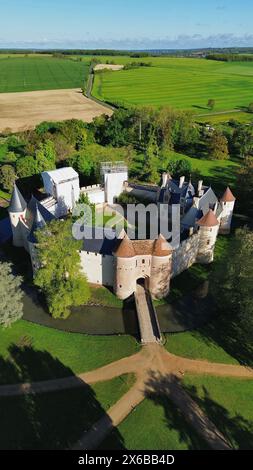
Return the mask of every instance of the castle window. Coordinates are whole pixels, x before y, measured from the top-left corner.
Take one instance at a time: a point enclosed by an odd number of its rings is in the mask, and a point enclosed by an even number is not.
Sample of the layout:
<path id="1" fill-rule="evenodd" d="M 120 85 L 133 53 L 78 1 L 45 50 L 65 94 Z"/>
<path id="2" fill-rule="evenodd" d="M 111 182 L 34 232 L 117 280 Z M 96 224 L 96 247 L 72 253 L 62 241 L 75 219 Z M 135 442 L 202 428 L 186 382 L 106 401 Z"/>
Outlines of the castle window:
<path id="1" fill-rule="evenodd" d="M 145 264 L 145 259 L 142 259 L 142 264 Z"/>
<path id="2" fill-rule="evenodd" d="M 122 285 L 119 285 L 119 288 L 122 288 Z"/>
<path id="3" fill-rule="evenodd" d="M 210 245 L 210 240 L 208 240 L 207 243 L 207 245 Z"/>

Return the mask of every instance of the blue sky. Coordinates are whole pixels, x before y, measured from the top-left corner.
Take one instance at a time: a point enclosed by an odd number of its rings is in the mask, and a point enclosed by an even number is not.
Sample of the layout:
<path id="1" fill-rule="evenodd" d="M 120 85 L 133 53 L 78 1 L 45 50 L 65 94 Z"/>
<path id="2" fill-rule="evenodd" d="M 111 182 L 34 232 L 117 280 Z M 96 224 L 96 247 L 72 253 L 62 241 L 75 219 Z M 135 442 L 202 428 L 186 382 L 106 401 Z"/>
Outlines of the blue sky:
<path id="1" fill-rule="evenodd" d="M 253 46 L 253 32 L 252 28 L 253 6 L 252 0 L 130 0 L 0 0 L 0 47 L 16 46 L 47 47 L 70 47 L 141 48 L 170 48 L 193 47 L 222 46 Z"/>

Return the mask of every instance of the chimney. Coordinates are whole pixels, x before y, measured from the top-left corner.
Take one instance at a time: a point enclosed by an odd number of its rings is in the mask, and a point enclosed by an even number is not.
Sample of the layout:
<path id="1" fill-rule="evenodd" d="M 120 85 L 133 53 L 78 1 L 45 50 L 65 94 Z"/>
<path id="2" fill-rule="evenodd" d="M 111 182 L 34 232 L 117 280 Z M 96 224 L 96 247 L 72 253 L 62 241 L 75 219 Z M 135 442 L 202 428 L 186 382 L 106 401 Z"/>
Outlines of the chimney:
<path id="1" fill-rule="evenodd" d="M 185 180 L 185 176 L 181 176 L 180 178 L 179 185 L 180 190 L 183 186 Z"/>
<path id="2" fill-rule="evenodd" d="M 199 197 L 193 197 L 193 206 L 197 208 L 198 210 L 199 206 Z"/>
<path id="3" fill-rule="evenodd" d="M 162 175 L 162 188 L 166 187 L 167 182 L 168 178 L 167 172 L 166 174 L 165 171 Z"/>
<path id="4" fill-rule="evenodd" d="M 198 189 L 197 190 L 199 196 L 202 190 L 203 182 L 203 180 L 199 180 L 198 183 Z"/>

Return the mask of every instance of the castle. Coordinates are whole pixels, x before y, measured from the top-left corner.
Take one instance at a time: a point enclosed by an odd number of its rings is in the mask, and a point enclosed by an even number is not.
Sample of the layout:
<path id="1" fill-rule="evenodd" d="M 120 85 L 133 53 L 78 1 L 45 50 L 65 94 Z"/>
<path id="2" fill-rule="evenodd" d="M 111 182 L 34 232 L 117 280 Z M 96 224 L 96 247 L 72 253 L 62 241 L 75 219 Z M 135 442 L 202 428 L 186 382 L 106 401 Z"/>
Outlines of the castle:
<path id="1" fill-rule="evenodd" d="M 235 199 L 230 189 L 226 189 L 222 197 L 218 199 L 211 187 L 205 186 L 201 180 L 195 187 L 191 181 L 187 182 L 183 176 L 177 181 L 164 172 L 161 186 L 129 183 L 127 167 L 123 162 L 101 164 L 101 184 L 80 188 L 78 173 L 71 167 L 42 172 L 45 194 L 40 202 L 33 195 L 29 202 L 25 201 L 17 186 L 14 187 L 9 209 L 9 215 L 12 229 L 14 246 L 23 247 L 29 252 L 34 271 L 39 268 L 36 256 L 36 230 L 40 229 L 53 219 L 62 218 L 72 212 L 81 194 L 86 194 L 91 202 L 99 206 L 112 205 L 123 191 L 164 206 L 170 215 L 174 204 L 180 208 L 180 230 L 178 244 L 174 248 L 161 234 L 154 240 L 129 239 L 125 232 L 109 237 L 105 235 L 99 238 L 84 239 L 80 257 L 82 269 L 90 283 L 112 287 L 116 295 L 121 299 L 125 299 L 134 293 L 138 282 L 143 282 L 153 298 L 164 298 L 169 292 L 171 279 L 195 263 L 207 264 L 213 261 L 215 245 L 218 233 L 227 235 L 230 231 Z"/>

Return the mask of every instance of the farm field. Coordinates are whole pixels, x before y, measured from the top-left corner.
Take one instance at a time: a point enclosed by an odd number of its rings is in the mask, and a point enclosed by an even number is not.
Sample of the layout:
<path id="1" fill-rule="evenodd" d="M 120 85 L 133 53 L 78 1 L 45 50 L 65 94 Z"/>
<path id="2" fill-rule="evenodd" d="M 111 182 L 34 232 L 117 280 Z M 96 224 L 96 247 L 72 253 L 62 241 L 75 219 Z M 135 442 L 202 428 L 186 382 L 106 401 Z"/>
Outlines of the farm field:
<path id="1" fill-rule="evenodd" d="M 253 63 L 245 62 L 229 63 L 199 59 L 159 57 L 155 58 L 135 59 L 135 61 L 152 62 L 152 67 L 140 67 L 136 69 L 119 71 L 115 73 L 108 71 L 96 75 L 93 91 L 94 96 L 98 98 L 127 105 L 150 105 L 157 106 L 166 105 L 181 109 L 190 110 L 197 114 L 210 114 L 223 111 L 230 112 L 237 109 L 242 109 L 253 101 Z M 134 59 L 114 57 L 110 59 L 115 63 L 126 63 Z M 210 111 L 207 107 L 208 99 L 214 99 L 216 103 L 214 110 Z M 102 56 L 101 61 L 110 60 Z"/>
<path id="2" fill-rule="evenodd" d="M 86 122 L 90 122 L 93 118 L 102 114 L 112 114 L 109 109 L 83 96 L 80 88 L 73 89 L 50 90 L 14 93 L 0 93 L 0 107 L 1 111 L 0 118 L 0 132 L 9 129 L 13 132 L 22 131 L 33 128 L 42 121 L 60 121 L 70 119 L 81 119 Z"/>
<path id="3" fill-rule="evenodd" d="M 40 56 L 36 55 L 29 57 L 16 57 L 0 55 L 0 93 L 41 90 L 77 88 L 83 87 L 87 79 L 89 67 L 89 61 L 75 61 L 68 58 L 64 59 L 60 59 L 49 56 Z"/>

